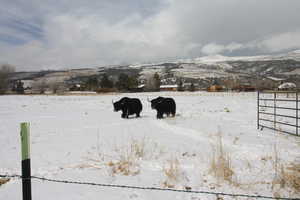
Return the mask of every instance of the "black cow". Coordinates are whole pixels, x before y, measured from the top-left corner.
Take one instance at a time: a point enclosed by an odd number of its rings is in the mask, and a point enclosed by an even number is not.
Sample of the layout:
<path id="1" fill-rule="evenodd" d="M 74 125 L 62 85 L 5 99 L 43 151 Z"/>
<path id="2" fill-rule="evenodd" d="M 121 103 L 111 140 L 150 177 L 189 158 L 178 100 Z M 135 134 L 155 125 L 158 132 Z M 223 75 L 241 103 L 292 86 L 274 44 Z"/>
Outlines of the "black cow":
<path id="1" fill-rule="evenodd" d="M 156 97 L 158 98 L 151 100 L 151 108 L 157 110 L 157 118 L 159 119 L 163 118 L 163 114 L 166 114 L 168 117 L 171 113 L 173 117 L 174 117 L 176 113 L 176 104 L 173 98 Z"/>
<path id="2" fill-rule="evenodd" d="M 124 118 L 128 118 L 129 114 L 130 115 L 136 114 L 136 117 L 140 117 L 140 114 L 142 110 L 142 105 L 141 101 L 137 98 L 132 98 L 124 97 L 118 101 L 113 103 L 114 111 L 117 112 L 121 110 L 122 110 L 122 114 L 121 117 Z"/>

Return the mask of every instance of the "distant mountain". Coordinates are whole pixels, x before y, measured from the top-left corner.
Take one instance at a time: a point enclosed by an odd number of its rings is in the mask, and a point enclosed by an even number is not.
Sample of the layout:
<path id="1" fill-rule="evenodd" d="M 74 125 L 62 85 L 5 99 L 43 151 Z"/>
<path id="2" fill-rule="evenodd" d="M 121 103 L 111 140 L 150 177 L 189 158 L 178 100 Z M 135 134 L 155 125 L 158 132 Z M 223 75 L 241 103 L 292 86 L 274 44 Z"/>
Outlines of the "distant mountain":
<path id="1" fill-rule="evenodd" d="M 75 82 L 79 82 L 84 80 L 91 76 L 101 77 L 101 74 L 106 73 L 115 81 L 120 73 L 126 73 L 130 75 L 138 75 L 141 83 L 145 82 L 148 77 L 157 71 L 162 79 L 162 84 L 175 84 L 180 78 L 185 82 L 192 82 L 197 83 L 202 87 L 206 87 L 214 82 L 223 82 L 227 80 L 237 80 L 241 83 L 254 85 L 256 81 L 269 80 L 278 81 L 282 80 L 294 82 L 300 87 L 300 49 L 286 54 L 274 55 L 251 56 L 245 57 L 230 57 L 219 55 L 208 56 L 191 59 L 183 59 L 172 62 L 165 62 L 146 64 L 137 64 L 125 66 L 121 66 L 80 69 L 57 71 L 25 72 L 18 72 L 13 74 L 11 78 L 13 80 L 21 79 L 34 80 L 38 80 L 42 79 L 47 80 L 53 80 L 57 79 L 62 81 L 66 81 L 70 83 Z"/>

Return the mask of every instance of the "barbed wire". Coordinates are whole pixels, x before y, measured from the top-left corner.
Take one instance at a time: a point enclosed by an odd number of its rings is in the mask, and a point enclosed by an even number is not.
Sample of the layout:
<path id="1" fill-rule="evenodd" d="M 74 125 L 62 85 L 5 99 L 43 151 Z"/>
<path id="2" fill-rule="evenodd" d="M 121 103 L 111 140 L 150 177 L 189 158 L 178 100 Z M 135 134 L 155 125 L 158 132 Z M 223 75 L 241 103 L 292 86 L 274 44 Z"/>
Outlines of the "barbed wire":
<path id="1" fill-rule="evenodd" d="M 75 181 L 63 180 L 53 179 L 42 177 L 36 176 L 32 176 L 29 178 L 24 178 L 20 175 L 1 175 L 0 173 L 0 178 L 15 178 L 25 180 L 35 179 L 44 181 L 60 183 L 71 184 L 87 185 L 104 187 L 123 188 L 131 189 L 146 190 L 164 191 L 177 192 L 187 193 L 202 194 L 221 196 L 241 197 L 244 198 L 274 199 L 279 200 L 300 200 L 300 198 L 296 198 L 276 197 L 265 196 L 259 195 L 239 194 L 235 194 L 220 192 L 203 191 L 197 190 L 199 191 L 188 189 L 185 190 L 181 189 L 164 188 L 154 187 L 133 186 L 126 185 L 110 184 L 97 183 L 89 182 Z"/>

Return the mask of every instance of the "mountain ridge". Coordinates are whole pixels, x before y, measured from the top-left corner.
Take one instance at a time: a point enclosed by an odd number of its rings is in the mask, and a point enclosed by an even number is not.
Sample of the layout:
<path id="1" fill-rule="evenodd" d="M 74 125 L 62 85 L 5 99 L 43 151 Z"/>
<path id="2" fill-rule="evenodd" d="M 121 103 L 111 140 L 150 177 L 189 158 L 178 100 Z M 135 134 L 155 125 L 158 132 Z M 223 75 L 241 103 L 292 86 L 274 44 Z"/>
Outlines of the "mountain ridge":
<path id="1" fill-rule="evenodd" d="M 162 80 L 162 84 L 171 84 L 178 83 L 179 79 L 185 82 L 192 82 L 197 83 L 202 87 L 206 87 L 215 82 L 223 82 L 229 80 L 237 80 L 241 83 L 248 84 L 256 84 L 255 82 L 266 79 L 291 81 L 300 86 L 300 49 L 286 54 L 271 55 L 249 56 L 232 57 L 220 55 L 213 55 L 190 59 L 181 59 L 171 62 L 164 62 L 126 65 L 108 66 L 80 69 L 42 71 L 36 72 L 17 72 L 12 75 L 12 80 L 20 80 L 24 79 L 29 80 L 39 80 L 43 79 L 46 81 L 58 79 L 61 81 L 66 81 L 70 83 L 82 82 L 92 76 L 100 78 L 105 73 L 115 81 L 122 72 L 129 75 L 134 75 L 138 77 L 140 83 L 145 83 L 149 77 L 155 73 L 159 74 Z"/>

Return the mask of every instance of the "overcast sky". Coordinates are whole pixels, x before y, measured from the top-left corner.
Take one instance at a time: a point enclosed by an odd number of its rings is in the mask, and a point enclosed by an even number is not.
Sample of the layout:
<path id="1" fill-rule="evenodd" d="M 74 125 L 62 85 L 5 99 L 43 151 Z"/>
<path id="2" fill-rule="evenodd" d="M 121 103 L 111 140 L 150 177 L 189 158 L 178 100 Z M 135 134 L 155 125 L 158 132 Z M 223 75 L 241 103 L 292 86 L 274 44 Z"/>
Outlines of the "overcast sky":
<path id="1" fill-rule="evenodd" d="M 300 0 L 294 0 L 87 0 L 0 0 L 0 63 L 8 63 L 16 66 L 17 70 L 61 69 L 72 68 L 92 67 L 108 65 L 153 62 L 183 58 L 193 58 L 208 55 L 218 54 L 234 56 L 284 53 L 293 50 L 300 49 Z"/>

